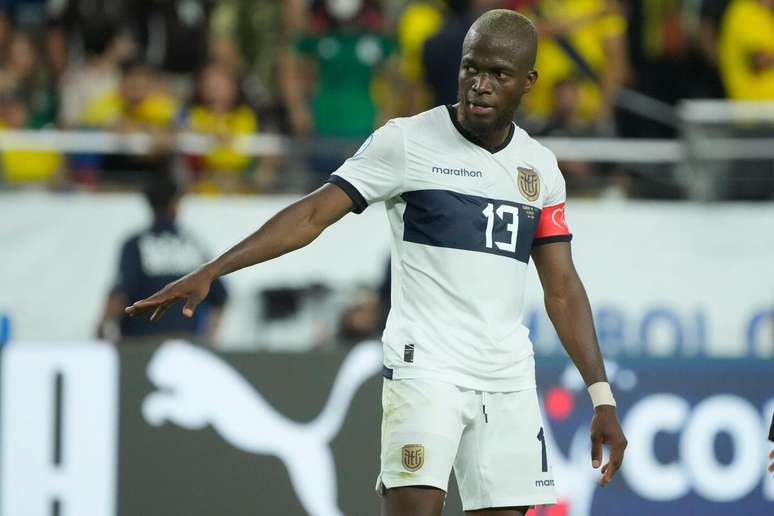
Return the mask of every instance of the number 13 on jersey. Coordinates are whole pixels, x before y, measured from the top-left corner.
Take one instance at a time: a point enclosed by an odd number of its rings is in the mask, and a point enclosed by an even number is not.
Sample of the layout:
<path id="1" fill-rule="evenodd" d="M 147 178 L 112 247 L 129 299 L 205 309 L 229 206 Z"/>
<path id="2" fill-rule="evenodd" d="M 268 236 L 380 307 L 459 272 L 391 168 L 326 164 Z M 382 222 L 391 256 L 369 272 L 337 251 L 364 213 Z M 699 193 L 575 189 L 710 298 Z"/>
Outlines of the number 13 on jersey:
<path id="1" fill-rule="evenodd" d="M 493 245 L 502 251 L 511 252 L 515 252 L 516 248 L 518 231 L 518 208 L 514 206 L 502 204 L 495 209 L 493 203 L 488 203 L 482 213 L 487 217 L 487 223 L 485 232 L 486 242 L 485 244 L 487 248 L 493 248 Z M 493 241 L 493 236 L 495 220 L 495 215 L 500 219 L 508 221 L 505 228 L 510 237 L 508 242 Z"/>

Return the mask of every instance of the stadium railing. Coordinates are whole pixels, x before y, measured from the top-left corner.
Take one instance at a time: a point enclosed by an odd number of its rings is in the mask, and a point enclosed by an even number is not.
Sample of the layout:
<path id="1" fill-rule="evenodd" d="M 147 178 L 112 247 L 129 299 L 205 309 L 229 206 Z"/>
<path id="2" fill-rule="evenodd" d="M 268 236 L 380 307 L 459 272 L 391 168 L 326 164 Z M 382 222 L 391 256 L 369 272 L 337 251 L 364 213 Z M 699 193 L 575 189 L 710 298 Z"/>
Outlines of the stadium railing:
<path id="1" fill-rule="evenodd" d="M 653 165 L 674 164 L 676 181 L 682 184 L 692 200 L 711 200 L 719 198 L 726 177 L 731 173 L 739 175 L 732 164 L 737 161 L 758 161 L 758 174 L 774 174 L 771 162 L 774 158 L 774 102 L 735 102 L 719 100 L 683 101 L 676 110 L 681 128 L 679 139 L 644 139 L 547 137 L 538 139 L 556 154 L 559 161 Z M 106 131 L 22 130 L 0 132 L 0 150 L 51 150 L 67 153 L 118 154 L 141 155 L 153 152 L 156 147 L 152 135 L 139 133 L 130 134 Z M 294 139 L 274 134 L 255 134 L 235 137 L 233 141 L 234 150 L 243 154 L 256 157 L 277 156 L 291 156 L 297 153 L 338 150 L 343 156 L 357 148 L 359 141 L 331 139 Z M 172 150 L 191 155 L 206 155 L 217 142 L 213 137 L 190 132 L 179 132 L 176 136 Z M 665 168 L 653 167 L 649 173 L 659 173 Z"/>
<path id="2" fill-rule="evenodd" d="M 0 133 L 0 150 L 51 150 L 67 153 L 79 153 L 143 155 L 152 152 L 155 147 L 153 136 L 143 133 L 128 134 L 106 131 L 19 130 Z M 539 140 L 554 152 L 559 160 L 573 160 L 603 162 L 675 163 L 685 158 L 684 145 L 680 141 L 661 139 L 579 138 L 547 137 Z M 331 149 L 330 145 L 348 146 L 361 144 L 345 140 L 329 139 L 296 140 L 284 136 L 271 134 L 257 134 L 234 137 L 233 149 L 245 155 L 257 157 L 286 155 L 291 148 L 318 149 Z M 177 133 L 175 150 L 192 155 L 206 155 L 217 142 L 214 138 L 191 132 Z"/>

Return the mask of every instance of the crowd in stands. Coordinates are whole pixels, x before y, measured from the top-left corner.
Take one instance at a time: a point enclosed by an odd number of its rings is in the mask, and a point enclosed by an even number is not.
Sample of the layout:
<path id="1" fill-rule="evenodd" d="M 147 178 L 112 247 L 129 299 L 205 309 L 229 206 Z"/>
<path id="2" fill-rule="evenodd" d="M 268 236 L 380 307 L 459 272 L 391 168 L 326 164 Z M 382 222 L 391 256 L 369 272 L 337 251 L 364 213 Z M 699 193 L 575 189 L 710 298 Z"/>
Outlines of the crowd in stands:
<path id="1" fill-rule="evenodd" d="M 124 0 L 0 0 L 0 131 L 53 128 L 150 134 L 154 149 L 146 156 L 95 153 L 63 154 L 54 150 L 0 148 L 0 183 L 9 186 L 36 184 L 59 189 L 132 187 L 175 153 L 179 173 L 194 191 L 203 193 L 307 190 L 319 184 L 373 129 L 392 117 L 412 114 L 434 105 L 454 102 L 461 44 L 468 27 L 483 10 L 510 7 L 534 19 L 541 39 L 537 65 L 541 79 L 525 100 L 518 122 L 537 136 L 607 136 L 672 138 L 677 129 L 628 106 L 626 92 L 636 91 L 671 106 L 686 98 L 774 99 L 774 0 L 220 0 L 162 0 L 143 2 Z M 285 156 L 251 156 L 233 147 L 234 137 L 256 133 L 287 135 L 301 143 Z M 621 180 L 619 171 L 579 162 L 562 164 L 571 191 L 583 191 L 602 175 L 608 183 Z M 181 130 L 209 135 L 214 143 L 203 155 L 179 153 L 175 136 Z"/>

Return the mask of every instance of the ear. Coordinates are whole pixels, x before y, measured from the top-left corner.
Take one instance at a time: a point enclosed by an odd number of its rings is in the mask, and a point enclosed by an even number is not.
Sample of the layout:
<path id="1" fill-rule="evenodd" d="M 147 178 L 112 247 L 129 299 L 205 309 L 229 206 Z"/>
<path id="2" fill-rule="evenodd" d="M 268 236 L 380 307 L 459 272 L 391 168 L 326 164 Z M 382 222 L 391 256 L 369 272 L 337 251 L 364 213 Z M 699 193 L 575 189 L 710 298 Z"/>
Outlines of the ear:
<path id="1" fill-rule="evenodd" d="M 538 79 L 538 74 L 537 70 L 532 70 L 527 73 L 525 82 L 524 91 L 527 94 L 533 87 Z"/>

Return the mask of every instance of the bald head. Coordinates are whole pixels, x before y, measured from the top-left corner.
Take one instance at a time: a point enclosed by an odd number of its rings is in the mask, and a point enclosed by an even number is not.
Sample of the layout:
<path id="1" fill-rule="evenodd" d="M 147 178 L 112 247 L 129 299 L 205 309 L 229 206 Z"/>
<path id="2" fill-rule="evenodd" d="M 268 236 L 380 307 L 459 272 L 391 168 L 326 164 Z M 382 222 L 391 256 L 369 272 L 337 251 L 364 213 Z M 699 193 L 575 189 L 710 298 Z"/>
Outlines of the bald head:
<path id="1" fill-rule="evenodd" d="M 505 9 L 495 9 L 482 14 L 473 24 L 467 33 L 464 41 L 462 53 L 465 54 L 467 49 L 472 45 L 484 39 L 490 45 L 505 49 L 512 58 L 515 66 L 523 70 L 531 70 L 535 64 L 538 38 L 535 26 L 528 18 L 514 11 Z"/>

